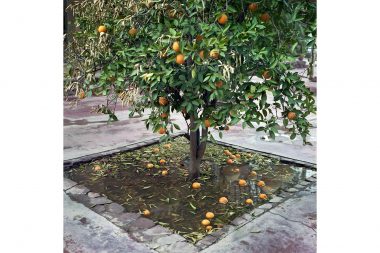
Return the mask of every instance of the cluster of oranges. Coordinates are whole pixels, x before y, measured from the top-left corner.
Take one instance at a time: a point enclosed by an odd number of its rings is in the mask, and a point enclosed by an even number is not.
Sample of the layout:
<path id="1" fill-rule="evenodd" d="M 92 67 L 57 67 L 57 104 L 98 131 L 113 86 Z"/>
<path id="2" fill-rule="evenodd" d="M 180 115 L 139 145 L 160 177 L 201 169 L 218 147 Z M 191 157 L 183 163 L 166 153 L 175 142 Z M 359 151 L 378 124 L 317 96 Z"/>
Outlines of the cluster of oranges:
<path id="1" fill-rule="evenodd" d="M 242 158 L 241 157 L 241 155 L 237 153 L 235 155 L 233 154 L 228 150 L 224 150 L 224 153 L 227 157 L 228 155 L 228 158 L 226 162 L 230 165 L 234 163 L 234 160 Z"/>
<path id="2" fill-rule="evenodd" d="M 172 49 L 177 53 L 176 58 L 176 63 L 181 65 L 184 64 L 185 60 L 185 56 L 181 52 L 180 42 L 179 41 L 175 41 L 172 46 Z"/>
<path id="3" fill-rule="evenodd" d="M 206 230 L 208 231 L 212 230 L 211 221 L 209 220 L 211 220 L 215 217 L 214 213 L 210 212 L 207 212 L 205 215 L 206 218 L 201 221 L 201 223 L 204 227 L 205 225 Z"/>

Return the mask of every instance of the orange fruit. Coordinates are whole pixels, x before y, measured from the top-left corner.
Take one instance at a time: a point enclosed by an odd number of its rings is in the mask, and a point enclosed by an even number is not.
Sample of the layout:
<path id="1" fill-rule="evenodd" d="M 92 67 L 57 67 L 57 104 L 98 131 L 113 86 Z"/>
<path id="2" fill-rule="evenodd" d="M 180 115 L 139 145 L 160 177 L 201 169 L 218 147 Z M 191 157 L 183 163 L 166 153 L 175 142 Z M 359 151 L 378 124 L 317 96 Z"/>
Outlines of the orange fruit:
<path id="1" fill-rule="evenodd" d="M 206 128 L 209 128 L 211 125 L 210 121 L 208 120 L 210 119 L 206 119 L 204 122 Z"/>
<path id="2" fill-rule="evenodd" d="M 154 148 L 152 151 L 155 153 L 159 153 L 160 151 L 160 149 L 158 148 Z"/>
<path id="3" fill-rule="evenodd" d="M 289 120 L 293 120 L 296 119 L 296 113 L 294 112 L 288 112 L 287 116 Z"/>
<path id="4" fill-rule="evenodd" d="M 160 159 L 159 162 L 161 164 L 165 164 L 166 162 L 164 159 Z"/>
<path id="5" fill-rule="evenodd" d="M 168 99 L 164 97 L 159 97 L 159 104 L 163 106 L 167 105 L 168 103 Z"/>
<path id="6" fill-rule="evenodd" d="M 94 171 L 97 171 L 101 170 L 101 166 L 99 165 L 95 165 L 93 168 Z"/>
<path id="7" fill-rule="evenodd" d="M 201 223 L 203 226 L 207 226 L 210 225 L 210 221 L 207 219 L 205 219 L 201 221 Z"/>
<path id="8" fill-rule="evenodd" d="M 151 163 L 148 163 L 146 167 L 148 169 L 150 169 L 154 167 L 155 166 Z"/>
<path id="9" fill-rule="evenodd" d="M 239 186 L 241 186 L 242 187 L 247 185 L 247 184 L 246 180 L 242 179 L 241 178 L 238 182 Z"/>
<path id="10" fill-rule="evenodd" d="M 178 54 L 176 57 L 176 62 L 177 64 L 181 64 L 181 65 L 185 62 L 184 55 L 182 54 Z"/>
<path id="11" fill-rule="evenodd" d="M 240 154 L 235 154 L 236 158 L 239 158 L 237 159 L 241 158 L 241 155 Z"/>
<path id="12" fill-rule="evenodd" d="M 106 26 L 102 25 L 98 27 L 98 31 L 99 33 L 104 32 L 104 34 L 107 30 Z"/>
<path id="13" fill-rule="evenodd" d="M 204 59 L 204 50 L 200 50 L 202 51 L 199 51 L 199 55 L 202 60 Z"/>
<path id="14" fill-rule="evenodd" d="M 214 49 L 212 50 L 211 50 L 209 54 L 211 58 L 216 59 L 220 58 L 219 57 L 219 50 L 215 49 Z"/>
<path id="15" fill-rule="evenodd" d="M 164 144 L 163 147 L 168 149 L 171 148 L 171 144 L 169 142 L 168 144 Z"/>
<path id="16" fill-rule="evenodd" d="M 238 168 L 233 168 L 233 170 L 231 170 L 235 173 L 237 173 L 241 170 Z"/>
<path id="17" fill-rule="evenodd" d="M 223 204 L 227 204 L 228 203 L 228 199 L 226 197 L 223 197 L 219 198 L 219 203 Z"/>
<path id="18" fill-rule="evenodd" d="M 258 181 L 257 186 L 262 187 L 266 186 L 265 185 L 265 182 L 263 181 Z"/>
<path id="19" fill-rule="evenodd" d="M 208 231 L 212 230 L 212 226 L 211 225 L 207 225 L 209 226 L 206 226 L 206 230 Z"/>
<path id="20" fill-rule="evenodd" d="M 199 42 L 203 40 L 203 36 L 201 35 L 196 35 L 196 41 Z"/>
<path id="21" fill-rule="evenodd" d="M 180 52 L 180 45 L 178 41 L 175 41 L 172 46 L 172 49 L 176 52 Z"/>
<path id="22" fill-rule="evenodd" d="M 132 37 L 136 36 L 137 33 L 137 29 L 133 27 L 128 31 L 128 34 Z"/>
<path id="23" fill-rule="evenodd" d="M 201 184 L 197 182 L 195 182 L 192 184 L 192 188 L 194 189 L 198 189 L 201 188 Z"/>
<path id="24" fill-rule="evenodd" d="M 143 215 L 146 216 L 150 216 L 151 212 L 149 210 L 145 209 L 144 211 L 143 209 Z"/>
<path id="25" fill-rule="evenodd" d="M 207 212 L 205 216 L 207 219 L 213 219 L 215 215 L 213 215 L 215 214 L 211 212 Z"/>
<path id="26" fill-rule="evenodd" d="M 263 22 L 268 22 L 270 19 L 270 15 L 267 13 L 265 13 L 261 15 L 260 18 Z"/>
<path id="27" fill-rule="evenodd" d="M 249 174 L 252 176 L 257 176 L 257 173 L 254 171 L 253 171 Z"/>
<path id="28" fill-rule="evenodd" d="M 229 157 L 231 158 L 229 159 L 234 159 L 232 160 L 236 159 L 236 156 L 231 154 Z"/>
<path id="29" fill-rule="evenodd" d="M 218 23 L 222 25 L 225 25 L 228 21 L 228 17 L 224 12 L 218 19 Z"/>
<path id="30" fill-rule="evenodd" d="M 252 12 L 256 11 L 258 8 L 258 4 L 256 3 L 250 3 L 248 7 L 248 9 Z"/>
<path id="31" fill-rule="evenodd" d="M 224 150 L 224 154 L 229 156 L 231 154 L 229 150 Z"/>
<path id="32" fill-rule="evenodd" d="M 252 205 L 253 204 L 253 200 L 251 199 L 246 199 L 245 202 L 247 205 Z"/>
<path id="33" fill-rule="evenodd" d="M 219 80 L 219 81 L 215 83 L 215 86 L 218 88 L 222 88 L 223 86 L 223 81 Z"/>
<path id="34" fill-rule="evenodd" d="M 163 175 L 161 176 L 164 176 L 168 175 L 168 170 L 163 170 L 161 174 Z"/>
<path id="35" fill-rule="evenodd" d="M 269 71 L 264 71 L 262 75 L 263 78 L 266 79 L 270 79 L 271 77 Z"/>
<path id="36" fill-rule="evenodd" d="M 85 93 L 82 88 L 78 94 L 78 98 L 80 99 L 84 99 L 85 97 Z"/>
<path id="37" fill-rule="evenodd" d="M 263 200 L 267 200 L 268 198 L 266 194 L 261 193 L 260 195 L 259 193 L 259 198 Z"/>
<path id="38" fill-rule="evenodd" d="M 160 127 L 159 132 L 159 134 L 164 134 L 166 131 L 166 129 L 162 127 Z"/>
<path id="39" fill-rule="evenodd" d="M 227 162 L 227 164 L 233 164 L 234 163 L 232 159 L 228 159 Z"/>
<path id="40" fill-rule="evenodd" d="M 168 114 L 166 113 L 161 113 L 160 117 L 163 118 L 167 118 L 168 116 Z"/>

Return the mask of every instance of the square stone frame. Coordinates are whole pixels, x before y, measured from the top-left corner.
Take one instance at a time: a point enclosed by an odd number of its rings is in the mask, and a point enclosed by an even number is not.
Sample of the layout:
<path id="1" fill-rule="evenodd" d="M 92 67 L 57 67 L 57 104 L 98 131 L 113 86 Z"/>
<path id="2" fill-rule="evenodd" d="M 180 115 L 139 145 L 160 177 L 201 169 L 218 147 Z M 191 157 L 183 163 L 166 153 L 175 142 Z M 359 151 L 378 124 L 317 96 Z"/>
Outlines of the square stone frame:
<path id="1" fill-rule="evenodd" d="M 316 182 L 316 174 L 286 189 L 278 196 L 273 196 L 269 201 L 238 217 L 237 217 L 221 229 L 211 232 L 195 244 L 186 241 L 184 237 L 174 233 L 168 229 L 147 218 L 143 217 L 138 213 L 129 213 L 119 204 L 112 201 L 105 196 L 98 193 L 92 192 L 86 187 L 64 177 L 64 185 L 63 190 L 70 198 L 86 206 L 125 231 L 135 240 L 144 244 L 153 250 L 160 252 L 168 252 L 178 250 L 185 252 L 198 252 L 208 247 L 237 229 L 281 203 L 290 198 L 297 192 L 306 188 L 312 183 Z M 77 165 L 90 162 L 96 159 L 107 157 L 122 152 L 131 151 L 159 143 L 159 137 L 139 142 L 132 143 L 126 146 L 84 156 L 64 161 L 64 171 L 67 171 Z M 283 163 L 298 165 L 309 169 L 316 170 L 316 164 L 306 162 L 286 157 L 283 157 L 219 141 L 215 144 L 234 148 L 241 151 L 258 153 L 266 157 L 279 159 Z M 171 135 L 173 139 L 184 135 L 183 131 L 175 134 Z"/>

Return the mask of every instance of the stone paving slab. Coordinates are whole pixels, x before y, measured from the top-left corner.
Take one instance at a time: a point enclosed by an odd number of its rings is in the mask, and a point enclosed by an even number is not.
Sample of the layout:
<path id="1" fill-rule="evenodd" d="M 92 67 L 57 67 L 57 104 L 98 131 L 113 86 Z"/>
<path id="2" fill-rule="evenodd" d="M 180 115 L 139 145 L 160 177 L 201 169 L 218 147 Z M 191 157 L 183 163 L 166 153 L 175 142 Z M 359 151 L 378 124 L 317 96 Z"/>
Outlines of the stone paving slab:
<path id="1" fill-rule="evenodd" d="M 312 188 L 299 192 L 296 198 L 289 199 L 276 207 L 256 218 L 252 221 L 241 227 L 234 232 L 202 251 L 202 253 L 218 253 L 223 252 L 244 253 L 248 252 L 253 253 L 272 253 L 276 252 L 287 253 L 303 252 L 301 253 L 312 253 L 316 252 L 316 232 L 315 228 L 316 208 L 316 193 L 312 192 Z"/>
<path id="2" fill-rule="evenodd" d="M 121 253 L 132 252 L 145 253 L 154 252 L 146 246 L 135 241 L 124 231 L 83 205 L 72 200 L 64 192 L 64 208 L 65 212 L 64 217 L 64 253 L 76 253 L 80 252 L 85 253 L 95 253 L 99 252 L 106 253 Z"/>

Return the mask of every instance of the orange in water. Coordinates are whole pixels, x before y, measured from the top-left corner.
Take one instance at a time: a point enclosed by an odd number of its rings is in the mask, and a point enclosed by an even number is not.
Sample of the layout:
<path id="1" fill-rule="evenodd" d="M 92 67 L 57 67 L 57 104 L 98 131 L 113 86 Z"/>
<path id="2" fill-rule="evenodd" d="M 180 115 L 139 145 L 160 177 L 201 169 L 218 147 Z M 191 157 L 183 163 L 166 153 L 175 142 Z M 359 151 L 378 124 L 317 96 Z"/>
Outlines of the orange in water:
<path id="1" fill-rule="evenodd" d="M 199 182 L 195 182 L 192 184 L 192 188 L 194 189 L 198 189 L 201 188 L 201 184 Z"/>
<path id="2" fill-rule="evenodd" d="M 239 158 L 237 159 L 241 158 L 241 155 L 240 154 L 235 154 L 236 158 Z"/>
<path id="3" fill-rule="evenodd" d="M 265 185 L 265 182 L 263 181 L 258 181 L 257 186 L 262 187 L 266 186 Z"/>
<path id="4" fill-rule="evenodd" d="M 259 198 L 263 200 L 267 200 L 268 198 L 266 194 L 261 193 L 260 195 L 259 193 Z"/>
<path id="5" fill-rule="evenodd" d="M 168 149 L 171 148 L 171 144 L 169 143 L 165 144 L 164 143 L 163 147 Z"/>
<path id="6" fill-rule="evenodd" d="M 236 159 L 236 156 L 231 154 L 229 157 L 231 158 L 229 159 Z"/>
<path id="7" fill-rule="evenodd" d="M 102 25 L 98 27 L 98 31 L 99 33 L 104 32 L 104 34 L 107 30 L 106 26 Z"/>
<path id="8" fill-rule="evenodd" d="M 143 209 L 143 215 L 146 216 L 150 216 L 151 212 L 149 210 L 145 209 L 144 211 Z"/>
<path id="9" fill-rule="evenodd" d="M 164 176 L 168 175 L 168 170 L 163 170 L 161 174 L 163 175 L 161 176 Z"/>
<path id="10" fill-rule="evenodd" d="M 207 226 L 210 225 L 210 221 L 207 219 L 205 219 L 201 221 L 201 223 L 203 226 Z"/>
<path id="11" fill-rule="evenodd" d="M 218 23 L 222 25 L 225 25 L 228 21 L 228 17 L 224 12 L 218 19 Z"/>
<path id="12" fill-rule="evenodd" d="M 220 197 L 219 199 L 219 203 L 223 204 L 227 204 L 228 203 L 228 199 L 225 197 Z"/>
<path id="13" fill-rule="evenodd" d="M 93 168 L 94 171 L 97 171 L 101 170 L 101 166 L 99 165 L 95 165 Z"/>
<path id="14" fill-rule="evenodd" d="M 176 62 L 177 64 L 181 64 L 181 65 L 185 62 L 184 55 L 182 54 L 178 54 L 176 57 Z"/>
<path id="15" fill-rule="evenodd" d="M 207 212 L 205 216 L 206 216 L 207 219 L 213 219 L 215 215 L 213 215 L 215 214 L 211 212 Z"/>
<path id="16" fill-rule="evenodd" d="M 232 159 L 228 159 L 227 161 L 227 165 L 228 164 L 230 165 L 234 163 Z"/>
<path id="17" fill-rule="evenodd" d="M 151 163 L 148 163 L 146 167 L 148 169 L 150 169 L 154 167 L 155 166 Z"/>
<path id="18" fill-rule="evenodd" d="M 249 174 L 252 176 L 257 176 L 257 173 L 254 171 L 253 171 Z"/>
<path id="19" fill-rule="evenodd" d="M 159 129 L 159 134 L 164 134 L 166 131 L 166 129 L 162 127 Z"/>
<path id="20" fill-rule="evenodd" d="M 207 225 L 209 226 L 206 226 L 206 230 L 208 231 L 212 230 L 212 226 L 211 225 Z"/>
<path id="21" fill-rule="evenodd" d="M 245 202 L 247 205 L 252 205 L 253 204 L 253 200 L 251 199 L 246 199 Z"/>
<path id="22" fill-rule="evenodd" d="M 176 52 L 180 52 L 180 45 L 178 41 L 175 41 L 172 46 L 172 49 Z"/>
<path id="23" fill-rule="evenodd" d="M 159 162 L 161 164 L 165 164 L 166 162 L 164 159 L 160 159 Z"/>
<path id="24" fill-rule="evenodd" d="M 158 148 L 154 148 L 152 151 L 155 153 L 159 153 L 160 151 L 160 149 Z"/>
<path id="25" fill-rule="evenodd" d="M 228 150 L 224 150 L 224 154 L 229 156 L 230 155 L 231 155 L 230 151 Z"/>
<path id="26" fill-rule="evenodd" d="M 246 180 L 242 179 L 241 178 L 238 182 L 239 186 L 243 186 L 242 187 L 247 185 L 247 184 Z"/>
<path id="27" fill-rule="evenodd" d="M 287 116 L 289 120 L 293 120 L 296 119 L 296 113 L 294 112 L 288 112 Z"/>

